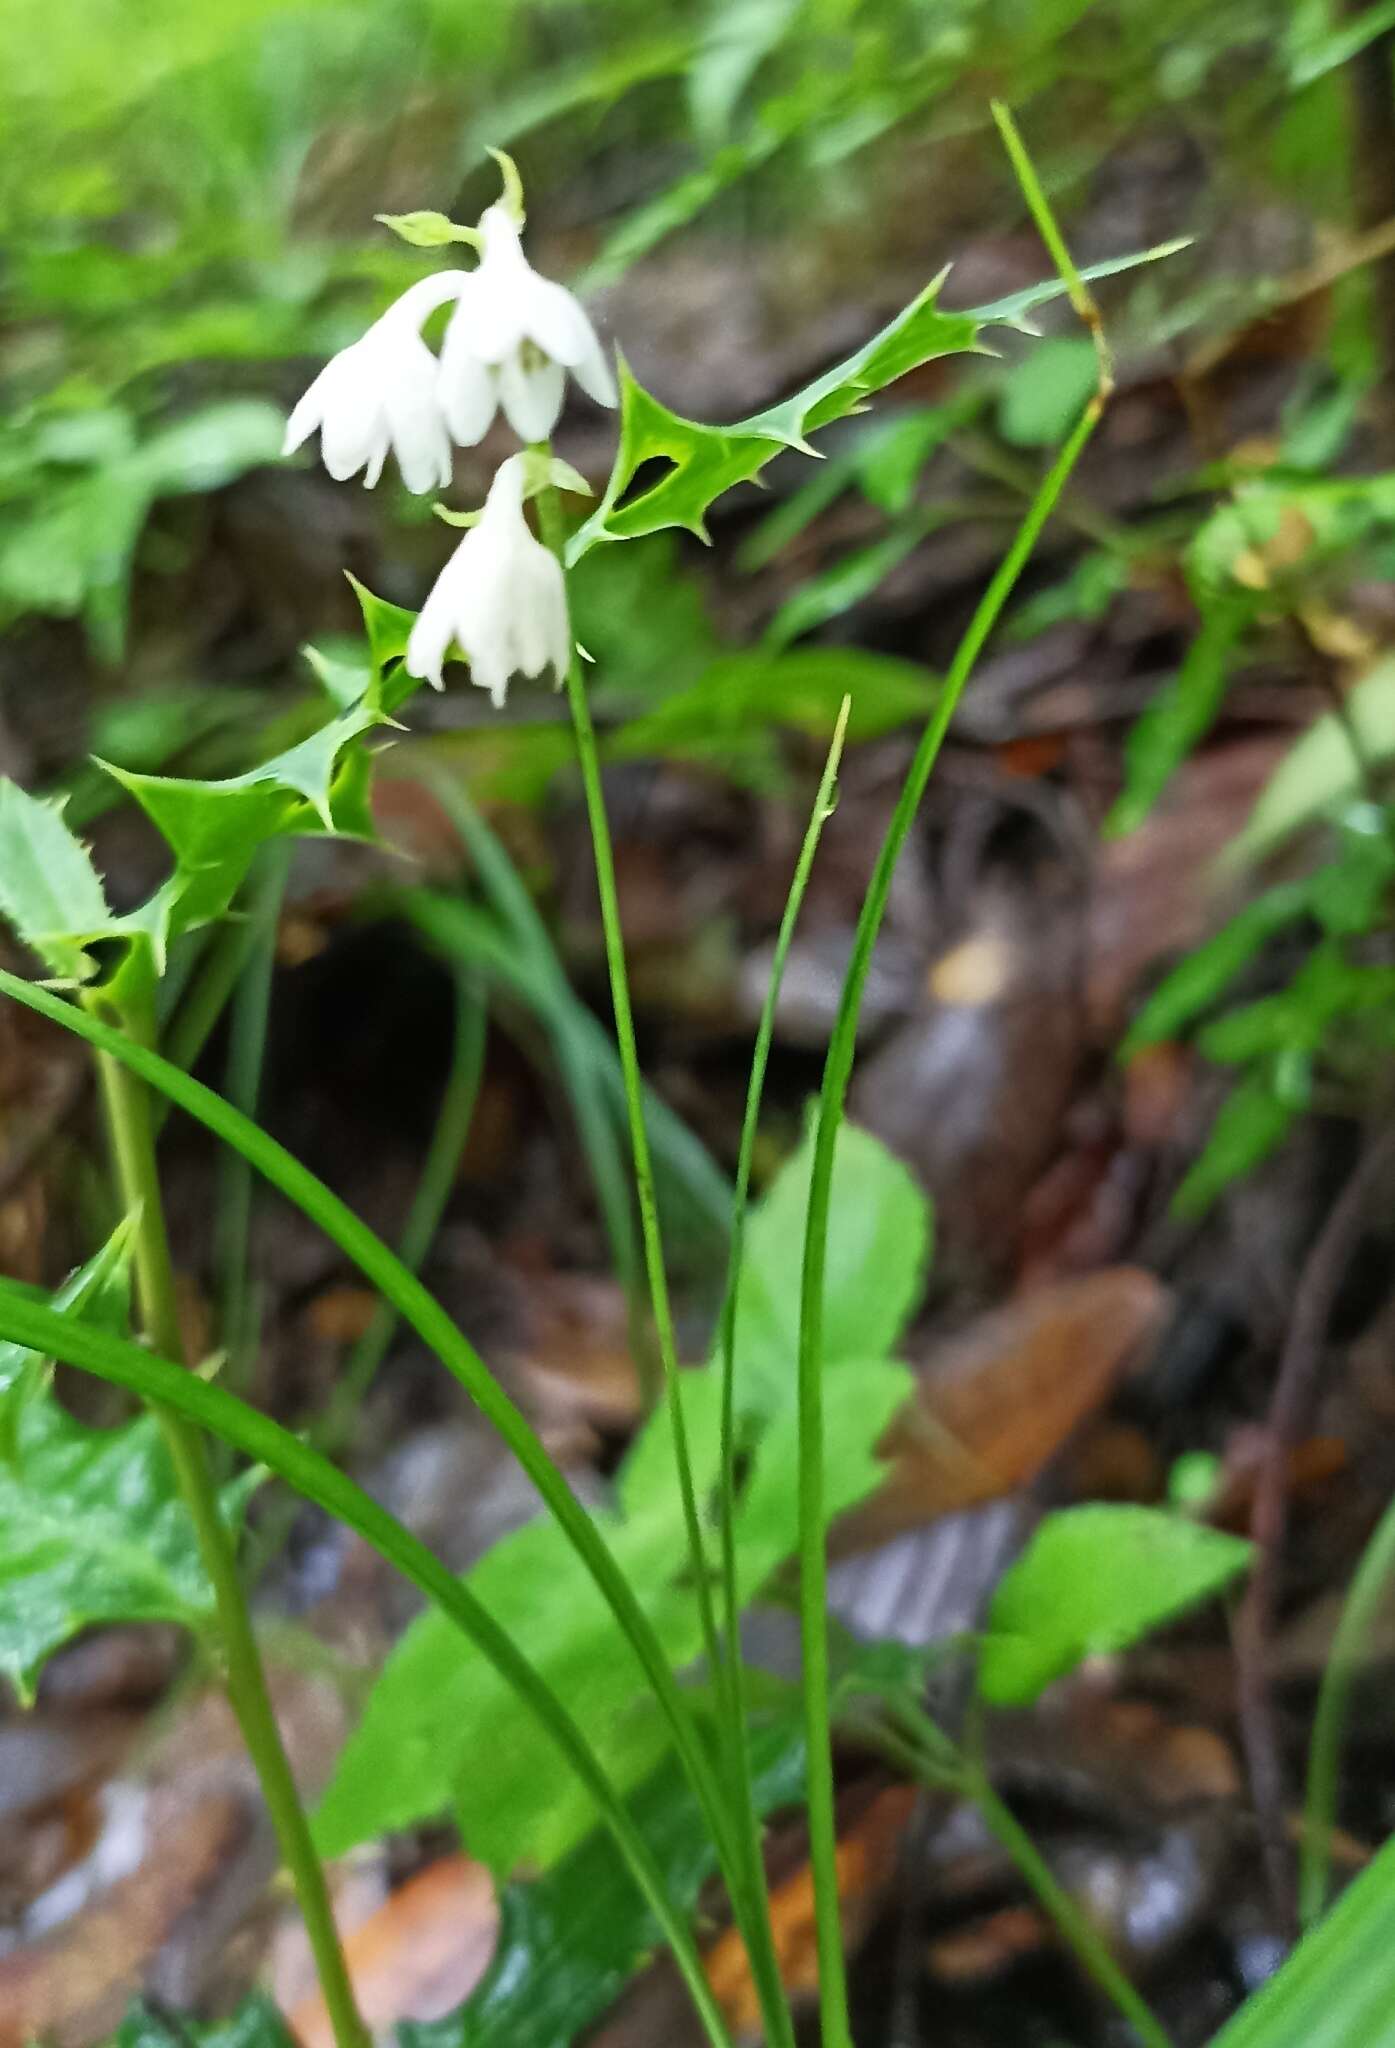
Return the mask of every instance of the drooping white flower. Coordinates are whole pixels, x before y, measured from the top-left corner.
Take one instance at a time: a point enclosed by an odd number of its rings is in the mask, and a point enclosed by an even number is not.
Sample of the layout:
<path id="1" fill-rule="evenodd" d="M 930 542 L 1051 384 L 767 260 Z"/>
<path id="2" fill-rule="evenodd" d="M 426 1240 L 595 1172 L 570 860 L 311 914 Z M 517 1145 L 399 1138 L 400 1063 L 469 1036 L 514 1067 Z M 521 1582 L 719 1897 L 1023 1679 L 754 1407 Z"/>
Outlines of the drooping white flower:
<path id="1" fill-rule="evenodd" d="M 518 227 L 507 206 L 501 202 L 488 209 L 480 221 L 481 259 L 478 268 L 465 279 L 442 348 L 438 387 L 441 406 L 454 439 L 462 446 L 473 446 L 483 437 L 499 405 L 522 440 L 535 443 L 549 437 L 561 410 L 565 377 L 568 370 L 595 401 L 611 407 L 618 402 L 614 379 L 591 322 L 572 292 L 534 271 L 522 249 Z"/>
<path id="2" fill-rule="evenodd" d="M 429 312 L 457 295 L 469 280 L 462 271 L 443 271 L 412 285 L 356 342 L 333 357 L 294 407 L 287 426 L 282 454 L 290 454 L 319 429 L 324 463 L 331 475 L 342 481 L 363 468 L 365 488 L 377 484 L 389 449 L 396 455 L 407 489 L 419 494 L 447 487 L 452 475 L 452 451 L 437 392 L 438 361 L 421 339 L 420 326 Z"/>
<path id="3" fill-rule="evenodd" d="M 452 641 L 457 642 L 470 665 L 472 682 L 489 691 L 496 709 L 504 704 L 509 679 L 517 673 L 533 679 L 550 668 L 560 686 L 571 658 L 572 644 L 563 571 L 557 559 L 532 535 L 523 511 L 527 456 L 509 457 L 496 474 L 477 524 L 467 532 L 439 576 L 410 635 L 406 656 L 407 672 L 443 688 L 442 667 Z"/>

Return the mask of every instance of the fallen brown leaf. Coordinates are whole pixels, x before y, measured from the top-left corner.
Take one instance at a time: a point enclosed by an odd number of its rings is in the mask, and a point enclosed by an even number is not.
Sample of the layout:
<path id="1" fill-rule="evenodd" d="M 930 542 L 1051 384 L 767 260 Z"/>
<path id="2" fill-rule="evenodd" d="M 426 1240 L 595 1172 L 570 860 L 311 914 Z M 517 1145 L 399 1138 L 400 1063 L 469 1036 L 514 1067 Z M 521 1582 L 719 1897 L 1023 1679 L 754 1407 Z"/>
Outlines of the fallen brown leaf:
<path id="1" fill-rule="evenodd" d="M 838 1525 L 837 1547 L 844 1551 L 875 1545 L 933 1518 L 1017 1491 L 1028 1483 L 1107 1399 L 1130 1358 L 1159 1325 L 1168 1298 L 1158 1279 L 1139 1268 L 1119 1267 L 1058 1283 L 985 1316 L 930 1357 L 911 1403 L 892 1424 L 882 1447 L 891 1461 L 888 1477 L 875 1496 Z"/>

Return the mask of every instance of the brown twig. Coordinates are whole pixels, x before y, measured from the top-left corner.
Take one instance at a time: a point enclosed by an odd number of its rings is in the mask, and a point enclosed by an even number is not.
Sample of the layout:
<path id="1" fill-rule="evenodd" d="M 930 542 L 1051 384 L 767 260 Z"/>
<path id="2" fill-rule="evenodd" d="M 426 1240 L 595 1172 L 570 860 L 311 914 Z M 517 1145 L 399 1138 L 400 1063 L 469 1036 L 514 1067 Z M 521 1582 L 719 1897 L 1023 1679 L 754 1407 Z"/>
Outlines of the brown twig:
<path id="1" fill-rule="evenodd" d="M 1278 1724 L 1266 1665 L 1277 1599 L 1278 1575 L 1288 1516 L 1288 1472 L 1293 1449 L 1315 1397 L 1324 1340 L 1335 1297 L 1356 1246 L 1371 1190 L 1395 1164 L 1394 1122 L 1370 1139 L 1311 1249 L 1298 1280 L 1268 1416 L 1263 1456 L 1255 1487 L 1250 1531 L 1256 1546 L 1255 1564 L 1236 1619 L 1234 1637 L 1241 1736 L 1259 1825 L 1266 1878 L 1275 1909 L 1292 1938 L 1299 1932 L 1291 1848 L 1285 1822 L 1285 1785 Z"/>

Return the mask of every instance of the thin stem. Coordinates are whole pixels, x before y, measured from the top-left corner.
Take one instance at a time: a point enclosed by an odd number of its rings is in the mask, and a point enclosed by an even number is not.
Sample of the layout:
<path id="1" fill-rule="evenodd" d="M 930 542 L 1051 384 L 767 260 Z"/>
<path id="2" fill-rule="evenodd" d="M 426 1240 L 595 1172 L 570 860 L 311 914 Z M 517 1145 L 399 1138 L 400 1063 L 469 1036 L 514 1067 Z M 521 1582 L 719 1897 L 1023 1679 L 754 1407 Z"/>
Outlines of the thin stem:
<path id="1" fill-rule="evenodd" d="M 618 1049 L 620 1054 L 644 1259 L 672 1433 L 681 1504 L 706 1654 L 714 1672 L 719 1668 L 720 1648 L 684 1412 L 675 1330 L 664 1259 L 618 899 L 612 844 L 600 775 L 599 758 L 579 657 L 573 652 L 566 683 L 581 770 L 594 857 Z M 558 492 L 550 484 L 539 497 L 543 538 L 560 561 L 564 558 L 565 538 Z"/>
<path id="2" fill-rule="evenodd" d="M 1100 363 L 1099 386 L 1045 478 L 965 631 L 919 743 L 879 852 L 859 919 L 826 1057 L 815 1129 L 803 1258 L 798 1356 L 800 1612 L 808 1770 L 808 1801 L 823 2048 L 851 2048 L 838 1893 L 829 1672 L 822 1387 L 824 1293 L 834 1154 L 854 1057 L 862 995 L 895 870 L 944 738 L 974 666 L 1103 410 L 1109 386 L 1109 355 L 1092 323 Z M 1035 217 L 1050 215 L 1028 165 L 1006 113 L 999 117 Z M 1077 304 L 1084 288 L 1068 258 L 1061 272 Z"/>
<path id="3" fill-rule="evenodd" d="M 678 1758 L 701 1805 L 719 1849 L 725 1850 L 727 1816 L 719 1784 L 651 1620 L 590 1516 L 576 1498 L 529 1421 L 507 1395 L 445 1310 L 369 1227 L 284 1147 L 214 1092 L 151 1050 L 41 987 L 0 969 L 0 993 L 58 1024 L 130 1070 L 245 1155 L 269 1182 L 304 1212 L 392 1304 L 463 1387 L 518 1460 L 611 1609 L 648 1682 L 671 1733 Z"/>
<path id="4" fill-rule="evenodd" d="M 451 1064 L 421 1175 L 398 1242 L 398 1256 L 410 1272 L 418 1273 L 440 1226 L 472 1122 L 482 1069 L 486 1030 L 485 1005 L 475 977 L 461 968 L 454 973 L 455 1025 Z M 385 1357 L 400 1318 L 392 1303 L 380 1301 L 368 1326 L 349 1354 L 324 1417 L 310 1432 L 316 1446 L 332 1456 L 347 1439 L 359 1407 Z"/>
<path id="5" fill-rule="evenodd" d="M 1173 2048 L 1169 2035 L 1115 1959 L 1093 1924 L 1055 1877 L 1032 1840 L 981 1770 L 972 1765 L 965 1788 L 996 1839 L 1011 1857 L 1033 1893 L 1096 1985 L 1126 2018 L 1147 2048 Z"/>
<path id="6" fill-rule="evenodd" d="M 991 103 L 992 113 L 1029 211 L 1066 289 L 1072 308 L 1088 333 L 1096 352 L 1098 370 L 1097 399 L 1102 406 L 1114 390 L 1113 362 L 1099 307 L 1077 267 L 1052 212 L 1033 165 L 1006 104 L 996 100 Z"/>
<path id="7" fill-rule="evenodd" d="M 594 1800 L 672 1952 L 713 2048 L 733 2048 L 689 1927 L 669 1897 L 663 1877 L 643 1837 L 587 1739 L 557 1695 L 462 1580 L 396 1518 L 312 1448 L 232 1394 L 131 1343 L 58 1314 L 0 1280 L 0 1334 L 135 1393 L 222 1440 L 274 1472 L 299 1493 L 354 1530 L 452 1620 L 545 1727 Z"/>
<path id="8" fill-rule="evenodd" d="M 800 1605 L 809 1778 L 811 1861 L 815 1878 L 823 2024 L 827 2048 L 848 2048 L 837 1889 L 830 1723 L 828 1705 L 827 1569 L 824 1530 L 822 1371 L 824 1288 L 834 1151 L 851 1072 L 862 994 L 896 865 L 947 730 L 976 660 L 1099 416 L 1099 401 L 1092 400 L 1040 489 L 964 635 L 918 747 L 877 858 L 859 920 L 825 1064 L 815 1132 L 803 1262 L 798 1370 L 800 1417 Z"/>
<path id="9" fill-rule="evenodd" d="M 721 1698 L 723 1658 L 685 1418 L 675 1331 L 667 1280 L 615 876 L 613 849 L 601 781 L 598 752 L 579 656 L 573 650 L 566 679 L 592 843 L 618 1049 L 620 1057 L 643 1252 L 694 1589 L 706 1659 Z M 752 1863 L 739 1788 L 732 1784 L 730 1742 L 722 1741 L 728 1801 L 719 1798 L 720 1814 L 714 1837 L 771 2038 L 783 2040 L 789 2023 L 770 1926 L 763 1866 Z M 558 492 L 550 484 L 538 497 L 543 539 L 561 563 L 565 560 L 565 534 Z"/>
<path id="10" fill-rule="evenodd" d="M 739 1146 L 732 1210 L 732 1238 L 719 1331 L 721 1386 L 719 1521 L 721 1540 L 725 1671 L 715 1674 L 724 1688 L 730 1780 L 739 1805 L 742 1832 L 774 1969 L 772 2008 L 779 2016 L 778 2041 L 793 2043 L 793 2030 L 773 1948 L 749 1750 L 744 1675 L 739 1639 L 740 1603 L 736 1541 L 736 1332 L 749 1194 L 765 1078 L 773 1036 L 776 1009 L 792 939 L 823 827 L 836 805 L 836 785 L 852 698 L 843 698 L 778 931 L 754 1047 Z"/>
<path id="11" fill-rule="evenodd" d="M 272 842 L 263 850 L 250 894 L 244 967 L 233 992 L 225 1083 L 228 1099 L 249 1116 L 255 1116 L 265 1058 L 277 930 L 290 862 L 289 841 Z M 219 1327 L 233 1385 L 245 1385 L 250 1372 L 259 1316 L 248 1266 L 253 1190 L 251 1166 L 237 1153 L 224 1153 L 219 1163 L 215 1248 L 220 1312 Z"/>
<path id="12" fill-rule="evenodd" d="M 334 1920 L 327 1884 L 280 1736 L 233 1551 L 200 1432 L 165 1403 L 154 1406 L 213 1590 L 228 1696 L 259 1779 L 284 1862 L 293 1879 L 337 2048 L 370 2048 L 369 2035 L 359 2015 Z M 134 1221 L 134 1259 L 141 1316 L 149 1341 L 159 1350 L 179 1359 L 183 1354 L 176 1292 L 161 1198 L 146 1089 L 133 1074 L 104 1053 L 97 1060 L 104 1109 L 122 1198 Z"/>
<path id="13" fill-rule="evenodd" d="M 233 994 L 250 955 L 256 934 L 246 918 L 237 912 L 220 926 L 200 961 L 187 992 L 161 1035 L 170 1060 L 185 1072 L 193 1069 Z M 152 1103 L 152 1123 L 157 1135 L 167 1112 L 166 1103 Z"/>
<path id="14" fill-rule="evenodd" d="M 1342 1741 L 1352 1684 L 1363 1647 L 1395 1573 L 1395 1504 L 1392 1500 L 1366 1545 L 1341 1614 L 1322 1679 L 1310 1743 L 1299 1873 L 1299 1915 L 1305 1929 L 1320 1917 L 1326 1905 Z"/>

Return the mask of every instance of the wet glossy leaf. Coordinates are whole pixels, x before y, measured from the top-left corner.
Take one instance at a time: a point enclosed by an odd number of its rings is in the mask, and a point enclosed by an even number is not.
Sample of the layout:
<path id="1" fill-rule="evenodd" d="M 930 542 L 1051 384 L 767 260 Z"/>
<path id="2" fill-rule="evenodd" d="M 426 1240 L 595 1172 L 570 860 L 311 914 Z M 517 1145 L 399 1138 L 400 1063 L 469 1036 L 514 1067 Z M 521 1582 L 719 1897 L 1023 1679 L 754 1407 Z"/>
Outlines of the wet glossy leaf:
<path id="1" fill-rule="evenodd" d="M 1047 1515 L 1023 1555 L 1001 1579 L 988 1614 L 978 1677 L 984 1698 L 999 1706 L 1030 1704 L 1045 1687 L 1091 1656 L 1120 1651 L 1201 1601 L 1223 1590 L 1248 1564 L 1252 1547 L 1246 1541 L 1163 1510 L 1132 1506 L 1090 1505 Z"/>
<path id="2" fill-rule="evenodd" d="M 149 1413 L 115 1428 L 93 1428 L 74 1419 L 57 1400 L 42 1362 L 18 1346 L 4 1346 L 0 1365 L 0 1669 L 27 1702 L 46 1659 L 66 1641 L 94 1623 L 157 1619 L 197 1627 L 204 1622 L 210 1598 L 193 1528 L 180 1497 L 158 1422 Z M 127 1233 L 122 1230 L 59 1293 L 58 1304 L 124 1332 L 128 1306 Z M 225 1490 L 223 1507 L 230 1525 L 237 1528 L 254 1475 Z"/>
<path id="3" fill-rule="evenodd" d="M 591 1835 L 551 1872 L 530 1884 L 510 1884 L 502 1893 L 499 1943 L 487 1976 L 456 2015 L 428 2025 L 401 2026 L 402 2048 L 563 2048 L 569 2048 L 589 2023 L 604 2012 L 657 1945 L 657 1929 L 608 1835 L 597 1832 Z M 637 1792 L 632 1803 L 636 1819 L 672 1897 L 680 1907 L 691 1907 L 715 1862 L 710 1833 L 678 1772 L 669 1764 Z M 752 1731 L 752 1760 L 758 1813 L 795 1802 L 802 1790 L 803 1750 L 794 1716 Z"/>
<path id="4" fill-rule="evenodd" d="M 181 2015 L 176 2018 L 158 2013 L 141 2001 L 132 2009 L 105 2048 L 296 2048 L 292 2034 L 271 2000 L 256 1992 L 240 2003 L 235 2013 L 222 2020 L 208 2022 Z"/>

